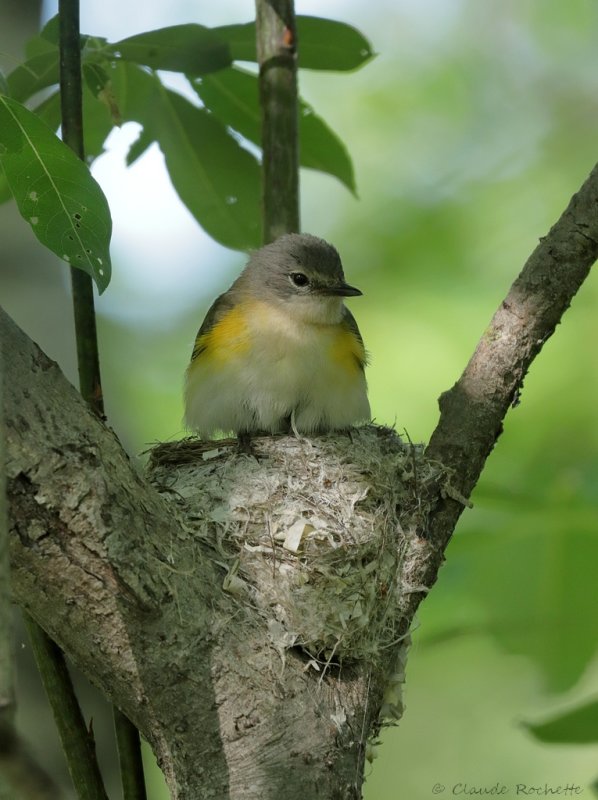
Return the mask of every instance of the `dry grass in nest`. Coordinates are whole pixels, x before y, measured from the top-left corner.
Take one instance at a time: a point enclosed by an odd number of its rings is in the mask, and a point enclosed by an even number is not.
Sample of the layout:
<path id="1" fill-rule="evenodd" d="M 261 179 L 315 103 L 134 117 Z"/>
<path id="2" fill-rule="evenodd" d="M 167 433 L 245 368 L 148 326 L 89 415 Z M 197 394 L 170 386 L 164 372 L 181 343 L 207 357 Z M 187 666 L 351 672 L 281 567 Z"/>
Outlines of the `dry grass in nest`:
<path id="1" fill-rule="evenodd" d="M 273 644 L 282 653 L 289 647 L 302 647 L 316 662 L 356 659 L 375 660 L 397 641 L 401 593 L 405 591 L 404 560 L 410 542 L 425 529 L 430 485 L 445 481 L 439 466 L 425 460 L 422 446 L 406 443 L 390 428 L 369 425 L 346 432 L 307 439 L 290 436 L 257 436 L 253 441 L 256 457 L 238 452 L 236 440 L 202 442 L 193 438 L 156 446 L 150 453 L 149 476 L 158 489 L 172 499 L 187 531 L 207 544 L 226 570 L 223 587 L 241 603 L 252 606 L 265 618 Z"/>

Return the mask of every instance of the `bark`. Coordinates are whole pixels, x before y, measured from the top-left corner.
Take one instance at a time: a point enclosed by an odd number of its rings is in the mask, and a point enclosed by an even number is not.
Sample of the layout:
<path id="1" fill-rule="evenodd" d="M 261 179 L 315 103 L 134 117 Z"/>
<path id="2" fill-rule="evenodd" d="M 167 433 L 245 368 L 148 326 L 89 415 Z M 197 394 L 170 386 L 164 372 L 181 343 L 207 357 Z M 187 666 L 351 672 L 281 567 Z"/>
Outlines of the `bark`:
<path id="1" fill-rule="evenodd" d="M 164 487 L 178 502 L 164 498 L 135 470 L 110 429 L 94 417 L 55 365 L 2 312 L 0 330 L 7 370 L 8 496 L 10 507 L 14 596 L 95 684 L 135 723 L 154 748 L 174 798 L 274 798 L 284 797 L 359 798 L 367 734 L 375 726 L 396 647 L 382 655 L 375 666 L 367 663 L 316 669 L 300 648 L 295 649 L 264 622 L 264 609 L 278 577 L 266 568 L 258 572 L 264 598 L 261 609 L 254 593 L 250 602 L 240 602 L 231 589 L 230 567 L 223 567 L 222 541 L 200 537 L 181 517 L 177 491 Z M 261 482 L 261 464 L 234 451 L 220 466 L 222 476 L 239 467 L 239 486 Z M 275 451 L 298 446 L 291 436 L 270 442 Z M 293 454 L 295 474 L 301 475 L 302 460 Z M 308 453 L 313 446 L 306 440 L 300 444 Z M 333 498 L 337 490 L 332 484 L 327 490 Z"/>
<path id="2" fill-rule="evenodd" d="M 297 35 L 293 0 L 256 0 L 256 22 L 260 104 L 262 119 L 262 195 L 263 243 L 271 242 L 282 234 L 299 231 L 300 227 L 299 194 L 299 145 L 298 122 L 297 55 Z"/>

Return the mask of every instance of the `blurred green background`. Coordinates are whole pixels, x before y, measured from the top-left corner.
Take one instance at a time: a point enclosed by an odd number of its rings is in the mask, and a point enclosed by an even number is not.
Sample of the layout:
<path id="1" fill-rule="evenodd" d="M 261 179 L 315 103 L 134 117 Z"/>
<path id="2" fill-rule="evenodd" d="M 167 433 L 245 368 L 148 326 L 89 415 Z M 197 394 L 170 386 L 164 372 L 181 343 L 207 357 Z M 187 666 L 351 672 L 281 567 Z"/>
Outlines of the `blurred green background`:
<path id="1" fill-rule="evenodd" d="M 592 0 L 398 0 L 297 2 L 296 11 L 334 17 L 357 26 L 372 42 L 378 57 L 356 74 L 301 73 L 301 93 L 343 138 L 355 163 L 359 200 L 332 179 L 306 170 L 302 177 L 303 229 L 330 239 L 339 249 L 349 281 L 363 289 L 364 297 L 351 302 L 372 358 L 368 374 L 374 418 L 425 442 L 437 421 L 437 396 L 457 379 L 486 324 L 541 235 L 545 235 L 598 158 L 598 4 Z M 405 689 L 407 711 L 400 727 L 386 729 L 365 785 L 366 800 L 431 797 L 436 783 L 449 795 L 459 783 L 478 789 L 504 783 L 515 798 L 517 783 L 540 786 L 579 785 L 587 798 L 598 775 L 598 719 L 593 743 L 545 744 L 532 737 L 523 723 L 541 721 L 598 696 L 598 354 L 598 277 L 595 270 L 526 378 L 520 406 L 512 411 L 473 498 L 476 507 L 464 514 L 436 586 L 418 613 Z M 132 454 L 153 442 L 182 436 L 181 380 L 197 327 L 214 295 L 225 289 L 243 265 L 243 257 L 207 241 L 170 189 L 155 147 L 128 172 L 123 168 L 123 144 L 114 138 L 114 152 L 99 159 L 94 171 L 108 195 L 115 218 L 113 283 L 97 305 L 108 419 Z M 73 333 L 66 270 L 37 244 L 11 204 L 0 207 L 0 302 L 75 381 Z M 252 18 L 253 4 L 248 0 L 209 5 L 172 0 L 167 9 L 141 9 L 137 3 L 83 4 L 82 22 L 85 32 L 119 38 L 153 27 L 191 21 L 220 25 Z M 22 727 L 48 769 L 60 760 L 38 684 L 27 670 L 20 683 Z M 39 4 L 0 0 L 0 59 L 9 70 L 39 22 Z M 102 740 L 110 722 L 98 697 L 84 688 L 86 707 Z M 152 800 L 166 796 L 157 775 L 151 790 Z M 103 760 L 112 760 L 111 744 L 102 745 Z"/>

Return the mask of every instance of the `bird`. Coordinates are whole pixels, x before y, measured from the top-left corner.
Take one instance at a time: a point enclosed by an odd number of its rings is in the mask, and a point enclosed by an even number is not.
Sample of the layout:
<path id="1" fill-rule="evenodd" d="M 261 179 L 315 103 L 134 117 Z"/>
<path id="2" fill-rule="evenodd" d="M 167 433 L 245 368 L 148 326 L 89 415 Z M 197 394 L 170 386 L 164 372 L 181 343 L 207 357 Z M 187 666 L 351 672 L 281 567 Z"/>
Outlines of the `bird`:
<path id="1" fill-rule="evenodd" d="M 185 381 L 185 426 L 203 439 L 212 439 L 217 433 L 236 434 L 240 443 L 249 442 L 252 435 L 286 433 L 307 437 L 349 428 L 371 418 L 365 371 L 368 359 L 357 323 L 344 302 L 344 298 L 362 295 L 360 290 L 346 283 L 341 259 L 336 249 L 326 241 L 310 234 L 290 233 L 252 252 L 245 268 L 229 289 L 217 298 L 209 309 L 196 337 Z"/>

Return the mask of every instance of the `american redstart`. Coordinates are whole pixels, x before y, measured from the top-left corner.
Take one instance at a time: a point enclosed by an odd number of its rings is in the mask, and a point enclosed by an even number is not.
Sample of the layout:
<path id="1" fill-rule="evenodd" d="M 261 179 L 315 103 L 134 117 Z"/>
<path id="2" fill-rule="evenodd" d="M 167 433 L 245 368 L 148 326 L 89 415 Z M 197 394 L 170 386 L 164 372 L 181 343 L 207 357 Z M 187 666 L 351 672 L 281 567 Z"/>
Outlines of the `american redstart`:
<path id="1" fill-rule="evenodd" d="M 257 433 L 293 432 L 308 435 L 347 428 L 355 423 L 371 419 L 364 370 L 367 358 L 357 323 L 343 300 L 363 293 L 346 283 L 340 257 L 336 249 L 324 240 L 308 234 L 287 234 L 251 254 L 245 269 L 226 292 L 217 298 L 209 310 L 198 332 L 186 376 L 185 401 L 185 424 L 204 438 L 210 438 L 217 431 L 236 433 L 241 438 Z"/>

